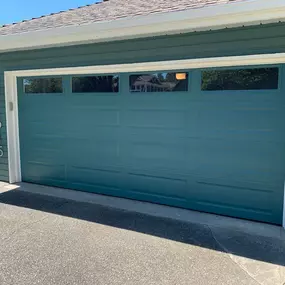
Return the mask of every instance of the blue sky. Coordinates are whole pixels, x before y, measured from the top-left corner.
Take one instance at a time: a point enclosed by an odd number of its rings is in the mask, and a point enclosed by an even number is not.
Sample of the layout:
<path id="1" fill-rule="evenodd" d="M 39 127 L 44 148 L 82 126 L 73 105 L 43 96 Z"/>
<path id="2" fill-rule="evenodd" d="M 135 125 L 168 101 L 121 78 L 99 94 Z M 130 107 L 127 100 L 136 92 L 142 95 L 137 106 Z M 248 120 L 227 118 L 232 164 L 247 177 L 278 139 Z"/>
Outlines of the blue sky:
<path id="1" fill-rule="evenodd" d="M 0 11 L 0 25 L 7 24 L 20 21 L 26 19 L 30 19 L 34 17 L 38 17 L 47 14 L 81 6 L 98 2 L 95 0 L 50 0 L 46 1 L 38 0 L 2 0 Z"/>

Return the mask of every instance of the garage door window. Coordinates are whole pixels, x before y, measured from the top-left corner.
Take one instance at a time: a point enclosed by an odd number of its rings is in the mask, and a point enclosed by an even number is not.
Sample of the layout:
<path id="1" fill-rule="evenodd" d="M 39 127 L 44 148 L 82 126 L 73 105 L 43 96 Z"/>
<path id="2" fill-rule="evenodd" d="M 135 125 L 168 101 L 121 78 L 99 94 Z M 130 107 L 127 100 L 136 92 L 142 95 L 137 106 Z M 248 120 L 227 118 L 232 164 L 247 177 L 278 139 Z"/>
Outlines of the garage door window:
<path id="1" fill-rule="evenodd" d="M 24 86 L 24 92 L 29 94 L 42 93 L 62 93 L 63 91 L 62 82 L 62 78 L 33 78 L 31 79 L 25 79 L 23 80 Z"/>
<path id="2" fill-rule="evenodd" d="M 130 75 L 129 82 L 130 92 L 138 92 L 136 93 L 145 92 L 169 92 L 188 91 L 188 73 L 182 72 L 177 73 L 164 73 L 146 74 L 142 74 Z"/>
<path id="3" fill-rule="evenodd" d="M 253 68 L 251 69 L 243 69 L 221 70 L 210 70 L 202 72 L 202 84 L 201 89 L 204 91 L 210 91 L 233 90 L 261 90 L 278 89 L 279 68 Z"/>
<path id="4" fill-rule="evenodd" d="M 75 93 L 115 93 L 119 92 L 119 78 L 118 76 L 110 75 L 106 75 L 102 76 L 93 76 L 77 77 L 73 77 L 72 80 L 72 92 Z"/>

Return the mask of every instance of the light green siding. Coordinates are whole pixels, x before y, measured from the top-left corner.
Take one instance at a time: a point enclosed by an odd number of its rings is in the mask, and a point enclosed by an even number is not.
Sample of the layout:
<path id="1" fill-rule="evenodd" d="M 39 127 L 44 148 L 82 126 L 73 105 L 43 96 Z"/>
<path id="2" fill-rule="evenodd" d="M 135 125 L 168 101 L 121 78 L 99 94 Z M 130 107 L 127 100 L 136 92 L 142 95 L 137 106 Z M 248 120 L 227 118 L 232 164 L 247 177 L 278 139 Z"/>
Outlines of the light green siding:
<path id="1" fill-rule="evenodd" d="M 233 29 L 227 29 L 218 31 L 195 33 L 182 35 L 168 36 L 107 43 L 100 43 L 87 45 L 45 49 L 33 51 L 17 52 L 8 53 L 0 55 L 0 116 L 3 121 L 3 128 L 0 130 L 4 149 L 4 157 L 0 159 L 0 180 L 7 181 L 8 177 L 7 162 L 7 148 L 5 122 L 5 114 L 3 72 L 5 70 L 51 68 L 65 67 L 127 63 L 194 58 L 268 53 L 285 52 L 285 24 L 276 24 L 274 25 L 267 25 Z M 265 219 L 263 215 L 262 220 L 277 223 L 281 222 L 281 203 L 282 195 L 279 193 L 274 200 L 275 214 L 274 218 Z M 225 102 L 220 98 L 221 105 L 217 106 L 217 110 L 222 107 L 231 110 L 234 108 L 229 102 Z M 202 114 L 201 128 L 209 123 L 214 123 L 214 121 L 210 121 Z M 212 185 L 207 191 L 214 191 L 217 183 L 209 180 L 205 182 Z M 217 115 L 210 105 L 208 105 L 210 113 L 213 118 Z M 224 213 L 226 212 L 211 209 L 211 205 L 208 206 L 209 211 Z M 262 204 L 265 205 L 266 197 L 267 193 L 262 196 Z M 238 216 L 254 218 L 251 214 Z M 202 199 L 201 194 L 197 188 L 196 191 L 198 196 Z M 283 114 L 280 110 L 281 104 L 278 108 L 278 114 Z M 207 96 L 210 104 L 213 99 Z M 192 205 L 190 208 L 200 209 Z M 241 196 L 237 196 L 236 199 L 241 199 Z M 273 156 L 279 156 L 275 152 Z M 238 189 L 241 186 L 235 185 Z M 275 119 L 271 117 L 273 123 Z M 281 156 L 284 153 L 280 151 Z M 250 199 L 246 202 L 250 203 Z"/>
<path id="2" fill-rule="evenodd" d="M 0 130 L 0 146 L 2 146 L 2 149 L 4 153 L 2 157 L 0 157 L 0 181 L 5 181 L 6 183 L 9 179 L 8 166 L 8 162 L 7 141 L 6 121 L 5 106 L 5 98 L 4 91 L 5 93 L 4 84 L 4 72 L 0 65 L 0 121 L 2 125 L 2 127 Z"/>

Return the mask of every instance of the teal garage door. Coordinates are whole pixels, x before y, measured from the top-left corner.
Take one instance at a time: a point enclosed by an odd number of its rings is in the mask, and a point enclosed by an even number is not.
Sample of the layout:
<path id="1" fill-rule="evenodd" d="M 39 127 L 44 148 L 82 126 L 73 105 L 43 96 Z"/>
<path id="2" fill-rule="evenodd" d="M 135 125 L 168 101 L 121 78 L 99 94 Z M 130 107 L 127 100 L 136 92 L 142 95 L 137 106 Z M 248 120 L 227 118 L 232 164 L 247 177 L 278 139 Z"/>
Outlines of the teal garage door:
<path id="1" fill-rule="evenodd" d="M 283 191 L 285 172 L 285 88 L 282 83 L 283 75 L 283 66 L 246 68 L 197 70 L 188 71 L 116 74 L 22 78 L 18 80 L 19 117 L 22 181 L 74 189 L 153 202 L 231 216 L 280 224 L 282 219 Z"/>

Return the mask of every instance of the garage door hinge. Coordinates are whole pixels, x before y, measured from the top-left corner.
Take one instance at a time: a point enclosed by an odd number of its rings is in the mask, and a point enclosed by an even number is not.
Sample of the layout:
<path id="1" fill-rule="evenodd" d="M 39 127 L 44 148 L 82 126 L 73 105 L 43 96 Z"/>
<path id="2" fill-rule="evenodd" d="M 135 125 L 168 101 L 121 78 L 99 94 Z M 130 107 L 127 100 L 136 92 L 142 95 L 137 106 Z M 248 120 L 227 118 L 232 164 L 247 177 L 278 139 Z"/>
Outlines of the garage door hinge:
<path id="1" fill-rule="evenodd" d="M 9 102 L 9 110 L 12 111 L 13 111 L 13 102 Z"/>

